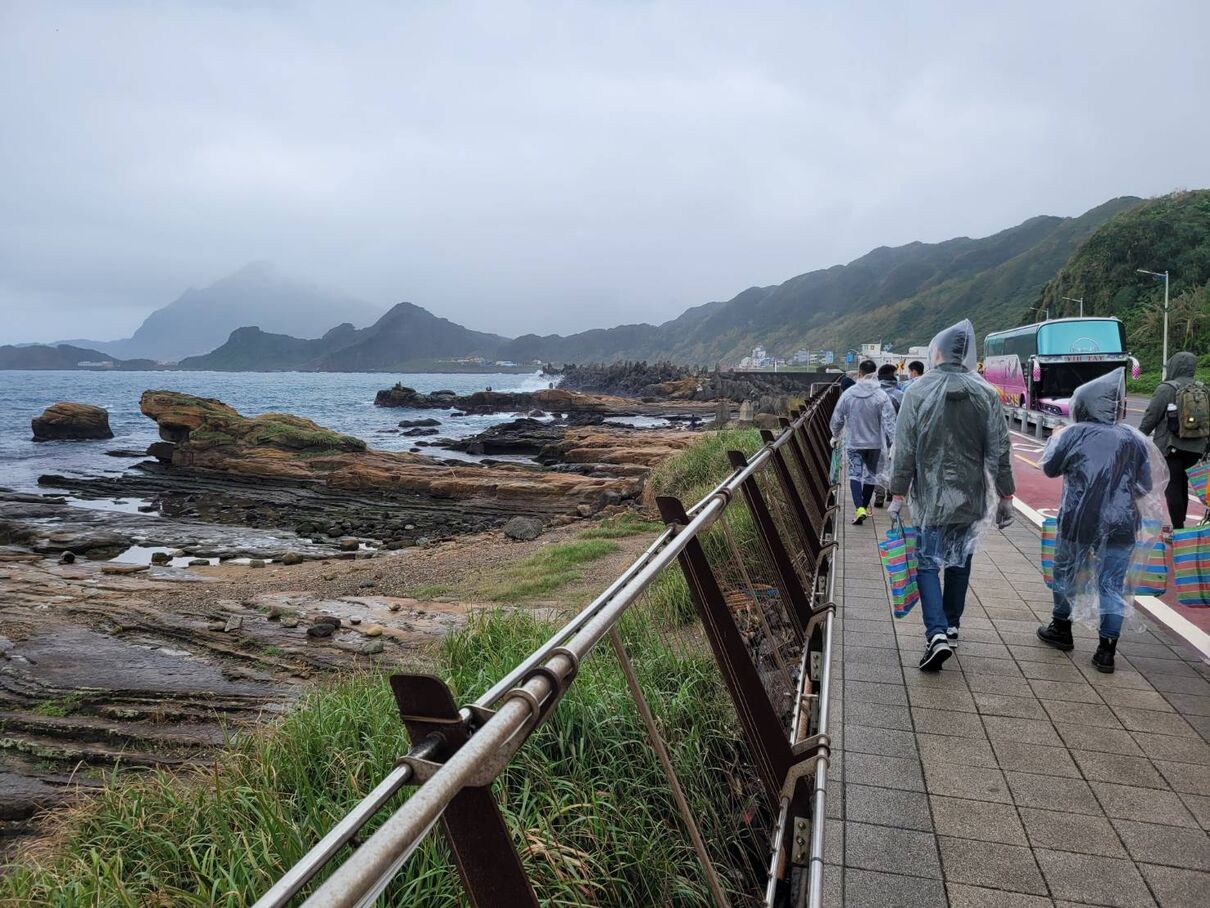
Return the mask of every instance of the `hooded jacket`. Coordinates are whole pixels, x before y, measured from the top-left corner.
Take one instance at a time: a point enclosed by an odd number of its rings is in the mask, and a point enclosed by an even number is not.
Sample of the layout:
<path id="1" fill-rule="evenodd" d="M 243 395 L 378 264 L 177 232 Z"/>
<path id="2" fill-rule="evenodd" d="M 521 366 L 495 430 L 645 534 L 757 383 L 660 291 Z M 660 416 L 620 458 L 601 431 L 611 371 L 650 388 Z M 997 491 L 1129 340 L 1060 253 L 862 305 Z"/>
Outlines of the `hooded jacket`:
<path id="1" fill-rule="evenodd" d="M 1197 359 L 1194 354 L 1187 352 L 1178 352 L 1169 359 L 1167 366 L 1167 379 L 1159 384 L 1147 408 L 1139 427 L 1144 436 L 1154 434 L 1155 445 L 1167 456 L 1171 448 L 1203 455 L 1207 448 L 1207 439 L 1182 439 L 1170 431 L 1167 415 L 1168 404 L 1175 404 L 1178 391 L 1194 381 Z"/>
<path id="2" fill-rule="evenodd" d="M 834 410 L 830 425 L 833 436 L 839 437 L 842 431 L 846 433 L 846 448 L 850 450 L 886 450 L 895 434 L 896 418 L 895 409 L 888 395 L 880 386 L 876 378 L 864 378 L 843 392 Z"/>
<path id="3" fill-rule="evenodd" d="M 911 494 L 912 518 L 919 527 L 975 524 L 989 515 L 988 475 L 992 478 L 996 493 L 1003 498 L 1015 492 L 1006 422 L 996 390 L 975 373 L 976 355 L 974 329 L 968 319 L 936 335 L 930 348 L 929 360 L 933 368 L 911 384 L 904 394 L 898 419 L 890 491 L 895 495 Z"/>
<path id="4" fill-rule="evenodd" d="M 1147 442 L 1142 435 L 1120 421 L 1124 411 L 1125 389 L 1125 369 L 1119 369 L 1079 386 L 1071 398 L 1071 414 L 1075 422 L 1052 437 L 1046 448 L 1041 461 L 1043 472 L 1050 477 L 1062 476 L 1064 480 L 1058 518 L 1058 537 L 1084 544 L 1133 542 L 1140 523 L 1138 500 L 1153 489 Z"/>
<path id="5" fill-rule="evenodd" d="M 897 414 L 900 409 L 903 395 L 903 391 L 900 388 L 898 382 L 893 379 L 879 379 L 880 386 L 891 400 Z"/>

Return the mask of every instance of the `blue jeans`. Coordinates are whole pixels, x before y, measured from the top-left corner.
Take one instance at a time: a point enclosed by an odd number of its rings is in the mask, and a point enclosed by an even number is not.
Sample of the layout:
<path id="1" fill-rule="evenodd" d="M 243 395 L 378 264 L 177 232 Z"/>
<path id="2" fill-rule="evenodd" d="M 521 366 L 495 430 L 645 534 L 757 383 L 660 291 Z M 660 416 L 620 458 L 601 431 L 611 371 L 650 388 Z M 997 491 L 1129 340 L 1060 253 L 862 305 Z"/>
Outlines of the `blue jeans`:
<path id="1" fill-rule="evenodd" d="M 964 563 L 946 566 L 944 570 L 944 591 L 941 582 L 942 552 L 952 552 L 963 543 L 970 530 L 968 525 L 947 525 L 921 528 L 917 548 L 917 580 L 926 640 L 930 640 L 937 634 L 945 634 L 948 627 L 959 627 L 964 609 L 973 555 L 967 555 Z"/>
<path id="2" fill-rule="evenodd" d="M 1055 618 L 1071 620 L 1073 610 L 1071 598 L 1078 592 L 1082 583 L 1081 574 L 1094 573 L 1098 600 L 1100 637 L 1118 639 L 1128 605 L 1123 594 L 1125 579 L 1134 550 L 1133 539 L 1094 544 L 1059 538 L 1055 544 L 1053 598 L 1054 604 L 1052 613 Z M 1094 555 L 1099 553 L 1100 557 L 1094 562 Z"/>

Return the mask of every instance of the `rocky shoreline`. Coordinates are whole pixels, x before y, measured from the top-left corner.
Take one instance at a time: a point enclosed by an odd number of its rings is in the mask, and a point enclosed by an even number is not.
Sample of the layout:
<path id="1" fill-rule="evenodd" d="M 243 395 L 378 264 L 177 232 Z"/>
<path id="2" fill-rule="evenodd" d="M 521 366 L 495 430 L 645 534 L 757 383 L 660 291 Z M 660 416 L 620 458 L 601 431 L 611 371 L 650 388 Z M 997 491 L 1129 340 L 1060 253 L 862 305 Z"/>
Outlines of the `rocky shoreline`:
<path id="1" fill-rule="evenodd" d="M 585 520 L 631 508 L 640 500 L 650 469 L 694 440 L 675 420 L 700 423 L 708 405 L 664 414 L 660 428 L 634 428 L 605 421 L 642 412 L 635 402 L 549 391 L 511 397 L 485 392 L 452 400 L 462 412 L 543 413 L 542 418 L 521 417 L 459 441 L 435 437 L 449 418 L 414 420 L 406 429 L 436 433 L 423 441 L 431 455 L 373 450 L 362 441 L 288 414 L 243 415 L 219 401 L 165 391 L 148 391 L 139 405 L 160 431 L 147 457 L 121 474 L 92 477 L 42 475 L 43 496 L 0 489 L 0 847 L 35 830 L 38 810 L 69 800 L 113 769 L 174 768 L 200 762 L 231 733 L 277 713 L 321 674 L 393 661 L 459 625 L 472 604 L 410 594 L 434 564 L 441 572 L 489 569 Z M 451 406 L 440 393 L 426 409 Z"/>

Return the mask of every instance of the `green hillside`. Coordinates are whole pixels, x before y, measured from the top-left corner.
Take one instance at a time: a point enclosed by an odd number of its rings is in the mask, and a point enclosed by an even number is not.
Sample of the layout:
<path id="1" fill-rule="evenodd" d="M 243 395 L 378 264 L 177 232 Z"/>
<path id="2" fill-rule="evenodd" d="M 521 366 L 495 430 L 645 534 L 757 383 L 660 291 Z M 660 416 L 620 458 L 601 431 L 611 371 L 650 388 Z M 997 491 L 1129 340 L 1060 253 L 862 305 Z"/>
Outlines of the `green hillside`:
<path id="1" fill-rule="evenodd" d="M 1062 301 L 1065 296 L 1085 299 L 1085 314 L 1115 315 L 1124 321 L 1131 347 L 1149 370 L 1158 367 L 1162 340 L 1162 317 L 1157 308 L 1163 302 L 1163 281 L 1136 272 L 1138 268 L 1170 273 L 1170 352 L 1186 348 L 1200 355 L 1210 353 L 1210 230 L 1210 189 L 1175 193 L 1146 201 L 1112 217 L 1067 261 L 1040 294 L 1040 305 L 1049 306 L 1052 317 L 1078 314 L 1078 305 Z"/>
<path id="2" fill-rule="evenodd" d="M 1140 202 L 1134 197 L 1113 199 L 1075 218 L 1039 216 L 985 238 L 957 238 L 934 244 L 918 242 L 895 248 L 881 247 L 847 264 L 806 273 L 774 286 L 749 288 L 730 300 L 698 306 L 659 326 L 634 325 L 567 336 L 523 337 L 502 346 L 500 355 L 517 360 L 538 358 L 544 361 L 613 361 L 621 359 L 664 359 L 693 364 L 734 363 L 759 343 L 782 356 L 801 348 L 844 350 L 864 342 L 882 341 L 898 348 L 926 342 L 937 329 L 969 316 L 981 333 L 1019 323 L 1029 306 L 1035 305 L 1044 286 L 1089 236 L 1114 215 Z"/>

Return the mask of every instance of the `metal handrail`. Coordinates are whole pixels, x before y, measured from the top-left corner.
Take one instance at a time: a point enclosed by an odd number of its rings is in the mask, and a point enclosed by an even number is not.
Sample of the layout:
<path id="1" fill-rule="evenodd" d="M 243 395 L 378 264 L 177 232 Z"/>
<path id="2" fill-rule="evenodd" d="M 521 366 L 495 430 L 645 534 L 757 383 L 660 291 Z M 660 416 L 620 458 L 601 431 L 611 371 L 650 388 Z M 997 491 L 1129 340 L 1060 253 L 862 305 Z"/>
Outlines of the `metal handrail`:
<path id="1" fill-rule="evenodd" d="M 686 512 L 690 522 L 676 529 L 669 527 L 605 590 L 531 654 L 476 700 L 472 706 L 484 710 L 500 702 L 499 709 L 386 820 L 304 903 L 308 906 L 357 906 L 372 904 L 439 818 L 445 807 L 487 760 L 502 768 L 526 739 L 547 699 L 559 692 L 554 682 L 567 679 L 624 613 L 689 544 L 721 517 L 735 491 L 768 461 L 773 452 L 789 442 L 795 428 L 810 419 L 823 402 L 821 396 L 811 401 L 791 426 L 760 448 L 744 467 L 732 473 Z M 282 908 L 415 776 L 411 765 L 401 762 L 255 903 L 254 908 Z M 820 696 L 824 696 L 830 681 L 831 615 L 826 618 L 824 667 Z M 407 756 L 424 759 L 432 755 L 435 741 L 422 741 Z M 460 710 L 464 722 L 469 722 L 474 712 L 468 707 Z M 821 707 L 821 727 L 826 715 L 826 698 Z M 823 802 L 816 773 L 817 799 Z"/>

